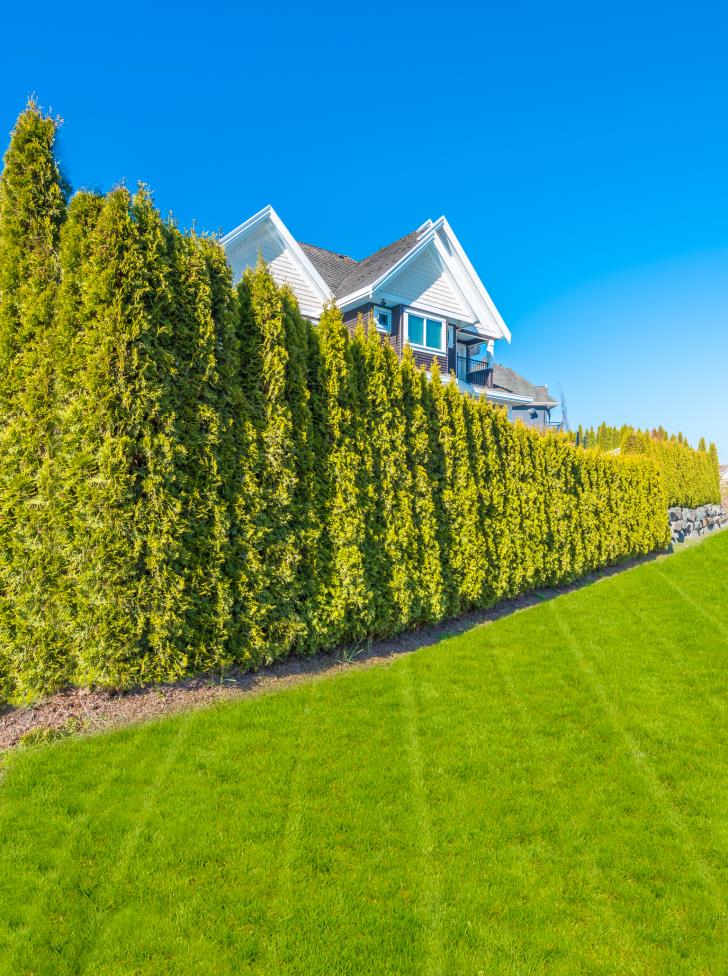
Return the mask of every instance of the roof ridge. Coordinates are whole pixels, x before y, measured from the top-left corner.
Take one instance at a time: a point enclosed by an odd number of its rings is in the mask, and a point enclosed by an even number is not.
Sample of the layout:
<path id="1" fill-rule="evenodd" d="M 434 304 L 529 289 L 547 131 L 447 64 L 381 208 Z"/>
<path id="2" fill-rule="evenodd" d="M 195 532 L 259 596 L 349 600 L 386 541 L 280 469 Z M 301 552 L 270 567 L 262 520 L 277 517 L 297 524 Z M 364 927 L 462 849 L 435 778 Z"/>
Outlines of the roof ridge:
<path id="1" fill-rule="evenodd" d="M 298 244 L 318 250 L 352 262 L 356 264 L 357 260 L 344 253 L 334 251 L 328 248 L 321 247 L 322 246 L 302 241 L 297 241 Z"/>

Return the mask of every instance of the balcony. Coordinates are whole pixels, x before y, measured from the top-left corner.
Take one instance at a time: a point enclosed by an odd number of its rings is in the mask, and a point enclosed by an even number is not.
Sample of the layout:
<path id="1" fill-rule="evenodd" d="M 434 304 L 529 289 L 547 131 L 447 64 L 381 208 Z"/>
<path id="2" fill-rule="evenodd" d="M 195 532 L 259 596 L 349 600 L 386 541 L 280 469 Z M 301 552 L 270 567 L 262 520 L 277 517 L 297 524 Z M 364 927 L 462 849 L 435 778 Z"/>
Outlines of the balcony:
<path id="1" fill-rule="evenodd" d="M 469 361 L 467 356 L 458 354 L 456 362 L 456 374 L 457 378 L 471 385 L 489 388 L 493 388 L 493 369 L 484 363 L 473 361 Z"/>

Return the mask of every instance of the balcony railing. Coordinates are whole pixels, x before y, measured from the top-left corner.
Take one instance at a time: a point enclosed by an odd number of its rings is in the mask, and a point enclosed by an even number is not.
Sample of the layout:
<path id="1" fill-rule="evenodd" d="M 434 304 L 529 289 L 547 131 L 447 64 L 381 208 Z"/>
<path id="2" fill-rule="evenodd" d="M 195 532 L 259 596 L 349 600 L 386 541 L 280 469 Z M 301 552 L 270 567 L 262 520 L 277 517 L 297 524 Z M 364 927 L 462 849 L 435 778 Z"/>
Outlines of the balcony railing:
<path id="1" fill-rule="evenodd" d="M 462 355 L 458 355 L 456 365 L 456 374 L 457 378 L 472 385 L 480 386 L 488 388 L 492 388 L 493 384 L 493 369 L 484 363 L 469 361 L 467 356 Z"/>

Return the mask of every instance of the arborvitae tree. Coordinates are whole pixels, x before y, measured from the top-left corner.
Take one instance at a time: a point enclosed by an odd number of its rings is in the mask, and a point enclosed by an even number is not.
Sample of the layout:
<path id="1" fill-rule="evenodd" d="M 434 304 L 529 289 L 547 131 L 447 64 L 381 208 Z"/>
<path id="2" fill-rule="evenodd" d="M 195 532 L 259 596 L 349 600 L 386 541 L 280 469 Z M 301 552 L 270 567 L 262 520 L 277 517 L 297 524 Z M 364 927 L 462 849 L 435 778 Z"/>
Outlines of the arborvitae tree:
<path id="1" fill-rule="evenodd" d="M 417 544 L 416 516 L 411 507 L 413 484 L 412 472 L 407 463 L 406 421 L 401 368 L 395 352 L 388 341 L 382 339 L 370 321 L 367 342 L 368 395 L 370 434 L 375 466 L 375 492 L 380 498 L 374 509 L 380 509 L 384 551 L 387 557 L 389 577 L 386 608 L 382 632 L 405 628 L 415 617 L 415 602 L 417 598 L 415 579 L 421 567 L 414 563 Z"/>
<path id="2" fill-rule="evenodd" d="M 482 558 L 486 566 L 485 583 L 482 599 L 484 605 L 494 602 L 498 594 L 498 562 L 499 528 L 505 507 L 505 492 L 501 478 L 502 468 L 496 447 L 497 436 L 496 431 L 497 425 L 503 421 L 503 410 L 489 403 L 483 398 L 477 401 L 476 418 L 476 436 L 479 442 L 476 458 L 475 475 L 479 498 L 479 521 L 483 538 L 483 549 Z"/>
<path id="3" fill-rule="evenodd" d="M 437 425 L 444 462 L 444 481 L 443 504 L 444 514 L 450 529 L 451 539 L 448 546 L 449 610 L 453 614 L 473 605 L 482 591 L 484 583 L 482 562 L 480 558 L 482 539 L 478 524 L 478 492 L 467 452 L 468 440 L 468 418 L 466 400 L 454 384 L 440 385 L 436 367 L 433 363 L 433 403 L 437 418 Z"/>
<path id="4" fill-rule="evenodd" d="M 626 455 L 631 454 L 642 454 L 646 453 L 646 444 L 645 439 L 640 432 L 630 429 L 625 435 L 621 444 L 621 453 Z"/>
<path id="5" fill-rule="evenodd" d="M 258 564 L 265 569 L 257 580 L 248 572 L 247 585 L 257 604 L 255 639 L 259 656 L 266 662 L 288 653 L 303 636 L 304 625 L 298 615 L 299 553 L 296 521 L 297 461 L 293 436 L 293 418 L 288 396 L 291 391 L 288 378 L 290 354 L 287 345 L 286 312 L 282 295 L 261 259 L 256 268 L 246 272 L 239 286 L 241 363 L 244 404 L 250 439 L 254 447 L 250 477 L 259 487 L 256 516 L 253 521 Z M 298 360 L 305 361 L 298 351 L 294 351 Z"/>
<path id="6" fill-rule="evenodd" d="M 707 447 L 706 443 L 705 438 L 701 436 L 698 446 L 698 451 L 705 452 L 707 451 Z"/>
<path id="7" fill-rule="evenodd" d="M 444 385 L 440 378 L 438 362 L 433 358 L 430 380 L 427 384 L 423 397 L 429 435 L 429 475 L 434 487 L 433 491 L 437 524 L 437 537 L 442 563 L 442 603 L 444 616 L 450 616 L 457 612 L 459 605 L 459 582 L 456 576 L 454 565 L 458 560 L 455 551 L 459 543 L 457 522 L 452 518 L 452 512 L 456 508 L 453 490 L 454 468 L 451 427 Z"/>
<path id="8" fill-rule="evenodd" d="M 414 530 L 414 546 L 410 562 L 412 613 L 413 619 L 427 621 L 441 619 L 444 609 L 443 601 L 442 558 L 440 548 L 433 480 L 430 475 L 431 461 L 429 442 L 428 420 L 425 405 L 428 381 L 423 370 L 416 367 L 411 348 L 406 346 L 401 364 L 402 398 L 405 421 L 405 439 L 406 465 L 411 481 L 410 493 L 401 500 L 409 504 L 411 510 L 409 518 Z"/>
<path id="9" fill-rule="evenodd" d="M 378 633 L 389 633 L 395 615 L 392 582 L 397 556 L 392 547 L 394 488 L 388 473 L 389 404 L 383 369 L 383 357 L 382 348 L 375 330 L 365 331 L 361 317 L 351 340 L 354 385 L 358 393 L 355 403 L 355 417 L 361 421 L 360 447 L 363 463 L 360 486 L 365 524 L 366 571 L 371 599 L 371 628 Z"/>
<path id="10" fill-rule="evenodd" d="M 716 504 L 720 499 L 721 492 L 720 473 L 720 463 L 716 444 L 711 442 L 708 449 L 708 454 L 711 462 L 712 470 L 712 477 L 717 485 L 717 499 L 712 499 Z"/>
<path id="11" fill-rule="evenodd" d="M 174 364 L 169 349 L 171 271 L 167 232 L 143 191 L 132 201 L 126 189 L 118 189 L 107 196 L 93 231 L 78 316 L 82 355 L 67 395 L 69 402 L 63 446 L 64 456 L 76 471 L 72 563 L 75 568 L 77 601 L 74 619 L 79 680 L 121 685 L 181 675 L 190 666 L 190 649 L 185 642 L 184 539 L 179 467 L 184 450 L 176 425 Z"/>
<path id="12" fill-rule="evenodd" d="M 231 513 L 225 499 L 224 478 L 229 477 L 227 433 L 231 377 L 220 355 L 230 340 L 229 309 L 221 308 L 217 297 L 222 287 L 230 289 L 229 270 L 214 255 L 218 245 L 194 235 L 184 237 L 171 226 L 167 231 L 171 276 L 169 327 L 163 336 L 169 363 L 176 433 L 181 447 L 177 457 L 175 481 L 180 501 L 181 550 L 179 568 L 184 594 L 180 601 L 183 610 L 180 639 L 195 670 L 221 667 L 227 659 L 227 640 L 232 598 L 225 568 Z"/>
<path id="13" fill-rule="evenodd" d="M 338 640 L 348 641 L 360 639 L 371 633 L 372 599 L 367 572 L 365 547 L 366 525 L 362 486 L 366 475 L 361 434 L 361 366 L 355 368 L 347 330 L 339 310 L 332 305 L 324 309 L 318 326 L 326 407 L 325 412 L 329 452 L 328 456 L 329 514 L 326 527 L 329 537 L 331 568 L 328 630 L 331 642 Z"/>
<path id="14" fill-rule="evenodd" d="M 328 418 L 328 407 L 325 377 L 319 329 L 305 321 L 307 342 L 306 365 L 306 384 L 308 392 L 307 440 L 301 462 L 301 489 L 305 494 L 307 517 L 301 566 L 306 576 L 304 593 L 302 597 L 305 601 L 302 612 L 306 623 L 306 631 L 301 649 L 306 653 L 330 647 L 337 637 L 331 626 L 330 598 L 333 575 L 332 564 L 332 541 L 329 529 L 332 500 L 331 496 L 332 474 L 330 460 L 332 444 L 332 434 Z"/>
<path id="15" fill-rule="evenodd" d="M 312 636 L 318 634 L 319 620 L 318 600 L 324 596 L 321 588 L 322 532 L 326 509 L 325 492 L 317 480 L 324 474 L 320 455 L 323 449 L 323 432 L 321 416 L 312 410 L 312 390 L 321 397 L 320 365 L 315 347 L 313 326 L 301 314 L 295 297 L 288 287 L 282 291 L 286 346 L 288 353 L 285 394 L 291 417 L 291 447 L 296 475 L 292 498 L 292 525 L 295 547 L 298 554 L 297 574 L 292 588 L 299 624 L 296 642 L 299 649 L 309 651 L 318 646 Z"/>
<path id="16" fill-rule="evenodd" d="M 12 692 L 12 673 L 23 675 L 17 694 L 31 694 L 34 687 L 53 688 L 62 677 L 62 647 L 55 620 L 46 612 L 43 587 L 58 574 L 55 550 L 49 528 L 48 510 L 52 488 L 49 470 L 57 438 L 57 423 L 53 382 L 54 348 L 53 340 L 54 300 L 59 278 L 58 244 L 66 209 L 66 193 L 53 152 L 58 122 L 45 116 L 32 101 L 15 124 L 0 180 L 0 458 L 0 695 Z"/>
<path id="17" fill-rule="evenodd" d="M 247 579 L 243 569 L 253 562 L 251 517 L 257 510 L 258 487 L 254 480 L 248 463 L 251 453 L 246 430 L 238 331 L 239 311 L 236 294 L 232 287 L 232 274 L 221 245 L 210 239 L 203 239 L 197 242 L 205 255 L 210 283 L 210 307 L 216 335 L 216 369 L 219 385 L 217 419 L 219 434 L 216 459 L 222 509 L 216 517 L 216 539 L 223 524 L 227 527 L 227 537 L 216 599 L 221 614 L 226 616 L 226 649 L 223 661 L 236 661 L 242 664 L 250 663 L 252 656 L 250 636 L 257 608 L 241 584 Z"/>
<path id="18" fill-rule="evenodd" d="M 58 440 L 51 466 L 53 488 L 49 517 L 57 552 L 60 570 L 45 588 L 48 612 L 56 620 L 63 646 L 55 673 L 52 667 L 45 672 L 52 680 L 51 685 L 59 685 L 77 676 L 79 654 L 88 634 L 78 624 L 81 608 L 79 582 L 84 573 L 86 525 L 79 508 L 79 493 L 95 472 L 89 440 L 77 437 L 86 422 L 82 412 L 85 399 L 80 395 L 79 380 L 89 356 L 93 354 L 93 340 L 85 328 L 84 298 L 92 272 L 90 260 L 95 243 L 95 227 L 104 204 L 103 198 L 93 193 L 79 192 L 71 200 L 61 236 L 60 251 L 61 282 L 57 293 L 55 316 L 55 343 L 56 357 L 55 388 L 58 422 Z"/>

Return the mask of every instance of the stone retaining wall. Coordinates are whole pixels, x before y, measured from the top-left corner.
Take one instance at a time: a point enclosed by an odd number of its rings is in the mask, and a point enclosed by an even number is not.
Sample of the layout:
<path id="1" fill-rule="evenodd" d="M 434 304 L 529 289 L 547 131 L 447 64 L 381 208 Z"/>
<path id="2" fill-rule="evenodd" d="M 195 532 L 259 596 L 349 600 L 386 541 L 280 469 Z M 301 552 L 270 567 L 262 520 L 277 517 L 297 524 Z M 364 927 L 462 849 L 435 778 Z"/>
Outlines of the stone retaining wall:
<path id="1" fill-rule="evenodd" d="M 701 537 L 717 530 L 728 527 L 728 513 L 717 505 L 707 505 L 694 509 L 676 507 L 669 509 L 670 528 L 673 542 L 682 542 L 687 539 Z"/>

